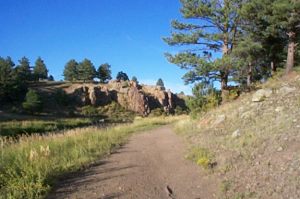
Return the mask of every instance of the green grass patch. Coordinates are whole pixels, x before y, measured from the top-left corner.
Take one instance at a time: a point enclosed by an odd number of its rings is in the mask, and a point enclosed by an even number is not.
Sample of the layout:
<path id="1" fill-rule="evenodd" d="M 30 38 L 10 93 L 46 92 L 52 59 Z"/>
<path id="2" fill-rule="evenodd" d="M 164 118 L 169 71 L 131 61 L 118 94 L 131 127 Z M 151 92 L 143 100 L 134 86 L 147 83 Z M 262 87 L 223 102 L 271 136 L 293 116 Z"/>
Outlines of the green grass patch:
<path id="1" fill-rule="evenodd" d="M 0 136 L 14 136 L 24 134 L 41 133 L 60 130 L 87 126 L 92 124 L 93 123 L 92 119 L 88 118 L 70 118 L 72 119 L 68 119 L 46 120 L 40 120 L 18 121 L 13 121 L 1 122 L 0 125 Z"/>
<path id="2" fill-rule="evenodd" d="M 208 149 L 197 146 L 195 146 L 191 148 L 188 155 L 187 154 L 187 158 L 195 162 L 196 162 L 196 164 L 206 169 L 211 168 L 213 167 L 215 163 L 214 162 L 214 156 Z"/>
<path id="3" fill-rule="evenodd" d="M 84 165 L 92 163 L 105 155 L 110 154 L 115 149 L 125 142 L 132 133 L 149 129 L 175 121 L 178 118 L 172 117 L 162 118 L 139 119 L 130 124 L 126 124 L 104 129 L 91 128 L 69 130 L 62 134 L 57 134 L 41 135 L 21 136 L 17 143 L 8 137 L 8 139 L 0 138 L 0 198 L 42 198 L 48 193 L 54 183 L 56 178 L 64 173 L 78 170 Z"/>

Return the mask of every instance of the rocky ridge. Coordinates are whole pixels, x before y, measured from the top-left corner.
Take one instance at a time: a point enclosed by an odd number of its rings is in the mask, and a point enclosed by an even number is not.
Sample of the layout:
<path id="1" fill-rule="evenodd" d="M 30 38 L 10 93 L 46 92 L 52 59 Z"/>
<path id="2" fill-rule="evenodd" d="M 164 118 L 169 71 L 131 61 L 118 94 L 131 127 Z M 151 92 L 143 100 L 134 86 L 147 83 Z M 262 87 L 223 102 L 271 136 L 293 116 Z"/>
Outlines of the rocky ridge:
<path id="1" fill-rule="evenodd" d="M 94 84 L 90 83 L 82 84 L 74 84 L 64 89 L 68 95 L 70 95 L 73 99 L 72 101 L 81 106 L 89 105 L 98 106 L 103 106 L 115 101 L 128 110 L 135 112 L 143 116 L 146 116 L 150 114 L 151 110 L 158 108 L 163 109 L 167 113 L 172 113 L 177 106 L 185 108 L 184 100 L 180 98 L 169 90 L 165 91 L 163 87 L 157 86 L 140 85 L 133 81 L 119 81 L 113 80 L 106 84 Z"/>

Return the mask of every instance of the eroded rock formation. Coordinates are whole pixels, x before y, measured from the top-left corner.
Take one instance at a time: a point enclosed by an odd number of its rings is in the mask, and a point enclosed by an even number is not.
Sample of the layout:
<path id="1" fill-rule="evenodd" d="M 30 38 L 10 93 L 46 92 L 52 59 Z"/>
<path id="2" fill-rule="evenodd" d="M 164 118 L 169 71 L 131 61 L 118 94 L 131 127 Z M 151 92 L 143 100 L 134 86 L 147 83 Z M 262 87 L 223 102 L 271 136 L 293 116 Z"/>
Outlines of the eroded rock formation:
<path id="1" fill-rule="evenodd" d="M 111 81 L 107 84 L 75 84 L 65 89 L 66 93 L 72 96 L 73 102 L 81 106 L 89 105 L 98 106 L 102 106 L 110 103 L 114 101 L 118 103 L 122 106 L 127 109 L 135 112 L 141 115 L 146 116 L 154 109 L 159 108 L 163 108 L 165 112 L 171 113 L 178 106 L 185 106 L 184 101 L 179 98 L 170 91 L 171 90 L 166 91 L 162 88 L 158 86 L 139 85 L 135 82 L 131 81 Z"/>

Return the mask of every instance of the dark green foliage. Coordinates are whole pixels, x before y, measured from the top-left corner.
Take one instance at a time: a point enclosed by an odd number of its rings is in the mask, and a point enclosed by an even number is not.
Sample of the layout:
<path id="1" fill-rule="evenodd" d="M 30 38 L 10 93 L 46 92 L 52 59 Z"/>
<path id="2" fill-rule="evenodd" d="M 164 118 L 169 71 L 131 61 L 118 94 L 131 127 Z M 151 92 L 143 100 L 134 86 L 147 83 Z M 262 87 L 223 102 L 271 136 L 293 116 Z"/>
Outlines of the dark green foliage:
<path id="1" fill-rule="evenodd" d="M 195 85 L 192 91 L 193 92 L 193 96 L 188 98 L 186 101 L 188 107 L 191 112 L 192 117 L 193 116 L 197 116 L 198 113 L 204 112 L 209 110 L 217 106 L 221 103 L 221 95 L 220 91 L 217 91 L 213 86 L 209 84 L 200 83 Z"/>
<path id="2" fill-rule="evenodd" d="M 99 115 L 98 111 L 95 107 L 88 105 L 89 106 L 85 106 L 81 108 L 81 113 L 85 116 L 90 116 L 88 117 L 95 116 Z"/>
<path id="3" fill-rule="evenodd" d="M 83 61 L 79 63 L 77 70 L 78 74 L 78 80 L 87 81 L 91 81 L 95 78 L 96 74 L 96 71 L 94 66 L 92 62 L 88 59 L 84 59 Z"/>
<path id="4" fill-rule="evenodd" d="M 20 61 L 19 59 L 19 65 L 17 65 L 16 69 L 17 75 L 20 80 L 26 82 L 27 80 L 27 82 L 32 80 L 32 74 L 30 68 L 30 63 L 28 58 L 24 57 L 23 58 L 22 57 Z"/>
<path id="5" fill-rule="evenodd" d="M 55 101 L 58 105 L 63 106 L 67 106 L 69 102 L 70 98 L 69 100 L 69 97 L 66 92 L 62 89 L 59 89 L 55 91 L 54 96 Z"/>
<path id="6" fill-rule="evenodd" d="M 182 15 L 185 19 L 190 20 L 190 23 L 183 23 L 176 20 L 171 23 L 173 30 L 172 34 L 169 38 L 164 38 L 164 41 L 171 46 L 182 46 L 182 49 L 186 49 L 174 55 L 169 53 L 165 53 L 168 61 L 177 65 L 181 68 L 189 71 L 183 77 L 186 83 L 192 83 L 200 81 L 205 81 L 216 80 L 221 82 L 221 90 L 226 89 L 228 80 L 234 67 L 231 62 L 230 56 L 231 52 L 235 45 L 235 40 L 239 33 L 239 17 L 238 13 L 242 2 L 238 0 L 226 0 L 222 3 L 218 0 L 198 1 L 200 0 L 181 0 L 182 5 L 181 12 Z M 222 57 L 217 59 L 212 57 L 212 53 L 216 52 L 222 52 Z"/>
<path id="7" fill-rule="evenodd" d="M 116 80 L 121 81 L 121 80 L 124 81 L 128 81 L 129 79 L 127 74 L 122 71 L 121 71 L 117 73 Z"/>
<path id="8" fill-rule="evenodd" d="M 41 111 L 42 107 L 42 102 L 40 98 L 40 97 L 37 92 L 31 89 L 30 88 L 26 95 L 25 100 L 22 105 L 25 110 L 32 114 L 36 113 Z"/>
<path id="9" fill-rule="evenodd" d="M 44 62 L 41 58 L 42 57 L 38 57 L 38 58 L 35 63 L 34 69 L 33 70 L 33 74 L 34 78 L 36 81 L 42 79 L 47 79 L 48 75 L 48 70 Z"/>
<path id="10" fill-rule="evenodd" d="M 63 74 L 64 75 L 64 79 L 68 81 L 74 81 L 78 79 L 78 63 L 73 59 L 69 60 L 65 66 Z"/>
<path id="11" fill-rule="evenodd" d="M 166 115 L 165 110 L 164 112 L 163 108 L 158 108 L 151 110 L 151 112 L 149 116 L 152 117 L 150 116 L 156 117 L 164 115 Z"/>
<path id="12" fill-rule="evenodd" d="M 14 68 L 14 64 L 10 57 L 4 58 L 0 57 L 0 100 L 1 104 L 7 103 L 11 103 L 17 101 L 18 101 L 23 98 L 24 92 L 26 92 L 27 86 L 25 80 L 21 79 L 24 77 L 16 70 L 19 68 Z"/>
<path id="13" fill-rule="evenodd" d="M 164 83 L 162 79 L 160 77 L 157 81 L 156 86 L 160 86 L 160 87 L 164 88 Z"/>
<path id="14" fill-rule="evenodd" d="M 135 76 L 133 76 L 131 80 L 137 83 L 138 83 L 137 77 Z"/>
<path id="15" fill-rule="evenodd" d="M 107 63 L 103 64 L 101 64 L 98 69 L 97 72 L 97 76 L 99 79 L 101 83 L 106 83 L 110 80 L 112 79 L 111 74 L 111 69 L 110 71 L 111 66 Z"/>
<path id="16" fill-rule="evenodd" d="M 48 78 L 48 81 L 54 81 L 54 78 L 51 74 Z"/>

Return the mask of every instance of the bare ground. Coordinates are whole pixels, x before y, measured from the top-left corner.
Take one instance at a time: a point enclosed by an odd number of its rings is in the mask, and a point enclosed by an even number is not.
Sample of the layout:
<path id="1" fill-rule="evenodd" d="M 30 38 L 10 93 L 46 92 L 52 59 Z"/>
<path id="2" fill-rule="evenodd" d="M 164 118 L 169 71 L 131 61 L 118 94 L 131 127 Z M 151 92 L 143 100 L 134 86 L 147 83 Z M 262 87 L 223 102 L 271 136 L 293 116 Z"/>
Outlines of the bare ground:
<path id="1" fill-rule="evenodd" d="M 185 159 L 186 148 L 181 138 L 174 134 L 172 130 L 168 125 L 160 128 L 136 135 L 131 138 L 128 144 L 110 156 L 102 160 L 85 171 L 74 174 L 65 179 L 60 181 L 48 198 L 90 198 L 88 199 L 135 198 L 143 199 L 146 198 L 153 198 L 157 199 L 162 198 L 191 199 L 202 198 L 200 199 L 212 198 L 216 198 L 218 188 L 216 179 L 208 178 L 199 167 L 190 161 Z"/>

